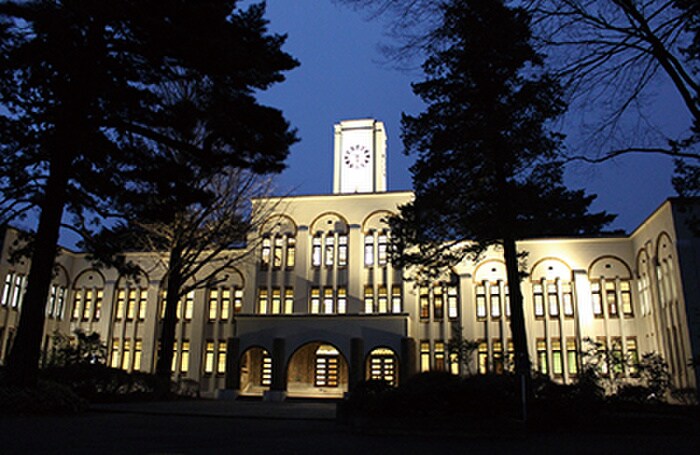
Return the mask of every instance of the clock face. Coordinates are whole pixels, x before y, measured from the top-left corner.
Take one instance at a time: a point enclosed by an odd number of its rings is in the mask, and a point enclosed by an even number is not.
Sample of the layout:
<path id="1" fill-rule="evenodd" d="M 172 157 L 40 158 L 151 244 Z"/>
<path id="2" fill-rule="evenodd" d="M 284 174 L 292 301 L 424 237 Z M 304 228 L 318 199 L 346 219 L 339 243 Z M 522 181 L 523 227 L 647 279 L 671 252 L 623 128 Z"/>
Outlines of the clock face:
<path id="1" fill-rule="evenodd" d="M 349 168 L 356 169 L 363 168 L 369 163 L 371 158 L 371 154 L 369 150 L 365 147 L 361 145 L 355 145 L 348 148 L 344 153 L 343 158 L 344 162 Z"/>

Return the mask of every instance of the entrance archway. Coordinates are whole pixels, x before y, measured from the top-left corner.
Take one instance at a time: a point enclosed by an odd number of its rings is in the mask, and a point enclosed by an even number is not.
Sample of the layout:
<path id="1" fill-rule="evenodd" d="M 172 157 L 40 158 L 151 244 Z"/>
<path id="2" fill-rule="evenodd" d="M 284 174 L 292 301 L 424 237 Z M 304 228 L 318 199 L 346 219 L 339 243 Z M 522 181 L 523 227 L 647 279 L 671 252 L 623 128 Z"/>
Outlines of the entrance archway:
<path id="1" fill-rule="evenodd" d="M 242 354 L 240 362 L 240 391 L 241 395 L 247 395 L 262 396 L 265 390 L 269 390 L 272 380 L 272 359 L 268 351 L 260 347 L 251 347 Z"/>
<path id="2" fill-rule="evenodd" d="M 348 391 L 348 364 L 343 355 L 332 345 L 320 342 L 312 342 L 301 347 L 290 357 L 287 373 L 288 382 L 287 389 L 288 396 L 332 398 L 342 398 L 344 393 Z"/>
<path id="3" fill-rule="evenodd" d="M 365 369 L 366 373 L 366 379 L 371 380 L 383 380 L 393 386 L 398 386 L 398 356 L 389 348 L 380 347 L 371 351 L 367 357 Z"/>

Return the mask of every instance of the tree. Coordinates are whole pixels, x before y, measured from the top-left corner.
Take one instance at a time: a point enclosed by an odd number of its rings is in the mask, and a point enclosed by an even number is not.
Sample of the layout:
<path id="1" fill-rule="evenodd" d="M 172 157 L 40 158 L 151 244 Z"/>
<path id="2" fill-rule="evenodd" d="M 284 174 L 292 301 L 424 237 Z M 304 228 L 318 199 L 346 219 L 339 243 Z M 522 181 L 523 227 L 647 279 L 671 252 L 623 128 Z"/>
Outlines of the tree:
<path id="1" fill-rule="evenodd" d="M 447 345 L 447 349 L 451 356 L 454 356 L 461 367 L 464 375 L 467 376 L 471 376 L 475 373 L 472 368 L 473 353 L 479 348 L 479 342 L 463 338 L 463 328 L 460 323 L 452 326 L 451 337 Z"/>
<path id="2" fill-rule="evenodd" d="M 597 232 L 614 217 L 604 213 L 588 214 L 587 210 L 594 197 L 566 189 L 562 183 L 562 164 L 559 153 L 562 136 L 549 130 L 549 124 L 565 110 L 558 83 L 542 69 L 543 57 L 533 49 L 529 15 L 525 9 L 508 7 L 500 0 L 453 0 L 442 4 L 442 22 L 432 35 L 427 58 L 422 67 L 427 79 L 413 85 L 413 90 L 427 105 L 426 111 L 416 116 L 403 115 L 402 134 L 406 152 L 418 157 L 411 169 L 416 200 L 400 208 L 400 214 L 390 220 L 395 259 L 399 265 L 414 266 L 429 277 L 467 257 L 475 257 L 490 247 L 501 247 L 505 259 L 511 306 L 511 330 L 514 344 L 516 373 L 527 379 L 530 373 L 518 262 L 517 240 L 544 236 L 590 234 Z"/>
<path id="3" fill-rule="evenodd" d="M 8 379 L 17 384 L 31 385 L 35 382 L 43 328 L 44 312 L 64 207 L 81 217 L 88 211 L 99 214 L 107 210 L 113 196 L 130 187 L 129 176 L 144 162 L 161 162 L 162 145 L 189 154 L 213 170 L 229 166 L 271 171 L 280 169 L 295 136 L 279 111 L 257 104 L 254 93 L 284 79 L 282 72 L 294 68 L 298 63 L 281 49 L 285 37 L 267 34 L 263 4 L 240 10 L 235 0 L 221 0 L 162 2 L 154 0 L 116 0 L 104 3 L 86 0 L 0 2 L 0 138 L 0 160 L 3 172 L 1 188 L 15 191 L 2 195 L 11 201 L 19 195 L 40 212 L 25 297 L 15 342 L 8 359 Z M 197 146 L 161 133 L 182 105 L 171 103 L 161 90 L 161 83 L 199 81 L 206 90 L 200 104 L 187 106 L 191 116 L 206 124 L 211 132 L 206 141 Z M 181 173 L 169 176 L 174 183 Z M 170 169 L 156 169 L 164 176 Z"/>

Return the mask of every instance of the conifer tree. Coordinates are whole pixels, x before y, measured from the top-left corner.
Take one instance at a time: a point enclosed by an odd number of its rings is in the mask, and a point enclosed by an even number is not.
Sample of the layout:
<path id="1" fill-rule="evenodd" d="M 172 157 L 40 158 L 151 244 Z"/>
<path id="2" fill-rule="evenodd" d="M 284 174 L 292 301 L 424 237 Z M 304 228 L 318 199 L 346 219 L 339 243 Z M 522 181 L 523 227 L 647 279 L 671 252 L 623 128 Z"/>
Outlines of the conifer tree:
<path id="1" fill-rule="evenodd" d="M 402 134 L 406 152 L 418 157 L 411 169 L 416 200 L 400 208 L 399 216 L 391 219 L 394 255 L 400 265 L 413 266 L 430 278 L 467 257 L 473 257 L 491 246 L 502 249 L 506 265 L 511 307 L 511 330 L 514 344 L 516 372 L 529 379 L 530 370 L 518 262 L 525 251 L 516 249 L 516 241 L 533 237 L 589 234 L 597 232 L 614 217 L 604 213 L 589 214 L 588 209 L 595 196 L 569 190 L 563 184 L 563 169 L 559 157 L 562 136 L 550 130 L 551 124 L 565 109 L 558 83 L 543 69 L 543 58 L 531 45 L 530 18 L 526 10 L 507 6 L 503 0 L 448 0 L 441 5 L 442 21 L 431 35 L 424 64 L 425 80 L 413 85 L 413 90 L 428 106 L 417 116 L 403 115 Z"/>
<path id="2" fill-rule="evenodd" d="M 34 204 L 40 212 L 20 321 L 7 367 L 8 378 L 15 384 L 32 385 L 36 378 L 47 296 L 55 257 L 60 224 L 65 208 L 81 217 L 87 210 L 98 214 L 109 208 L 112 197 L 130 186 L 129 178 L 143 162 L 164 164 L 151 170 L 163 176 L 162 184 L 185 190 L 181 177 L 189 178 L 187 169 L 167 166 L 173 162 L 160 154 L 176 149 L 198 163 L 195 170 L 233 166 L 261 172 L 280 170 L 295 136 L 278 110 L 257 104 L 254 93 L 284 79 L 282 72 L 295 67 L 298 63 L 281 49 L 285 36 L 267 34 L 263 4 L 239 8 L 236 0 L 182 0 L 165 2 L 153 0 L 31 0 L 0 2 L 0 159 L 2 170 L 0 181 L 4 199 L 21 198 L 22 203 Z M 196 145 L 164 133 L 173 118 L 186 118 L 206 125 L 209 132 L 207 139 Z M 161 89 L 162 84 L 195 81 L 205 89 L 197 104 L 172 104 Z M 187 109 L 188 116 L 180 116 L 174 109 Z M 194 200 L 207 194 L 190 193 Z"/>

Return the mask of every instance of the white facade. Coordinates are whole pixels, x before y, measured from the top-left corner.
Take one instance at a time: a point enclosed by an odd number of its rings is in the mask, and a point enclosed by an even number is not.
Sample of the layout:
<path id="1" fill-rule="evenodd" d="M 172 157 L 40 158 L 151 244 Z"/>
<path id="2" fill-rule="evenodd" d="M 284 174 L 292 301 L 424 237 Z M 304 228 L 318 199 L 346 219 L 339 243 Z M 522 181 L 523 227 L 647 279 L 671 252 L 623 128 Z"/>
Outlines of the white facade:
<path id="1" fill-rule="evenodd" d="M 336 125 L 334 194 L 253 201 L 276 208 L 258 234 L 263 238 L 252 259 L 227 272 L 216 288 L 199 288 L 181 303 L 177 333 L 176 375 L 197 381 L 205 394 L 227 389 L 242 394 L 266 394 L 273 399 L 288 396 L 339 396 L 357 381 L 375 376 L 399 382 L 418 371 L 438 368 L 459 373 L 460 366 L 445 348 L 460 326 L 464 338 L 480 342 L 471 364 L 472 372 L 500 372 L 507 368 L 511 347 L 505 266 L 500 252 L 492 250 L 477 262 L 467 260 L 432 285 L 418 288 L 387 259 L 388 231 L 384 219 L 413 197 L 411 192 L 385 192 L 385 138 L 382 123 L 363 119 Z M 698 240 L 687 230 L 683 215 L 688 202 L 669 199 L 629 236 L 519 241 L 518 249 L 528 252 L 527 277 L 522 283 L 529 350 L 533 366 L 563 382 L 572 382 L 580 369 L 579 353 L 588 338 L 631 358 L 654 351 L 667 358 L 676 387 L 696 388 L 697 372 L 687 363 L 700 352 L 700 282 L 696 265 L 700 260 Z M 112 269 L 94 270 L 83 254 L 64 251 L 57 260 L 59 265 L 47 311 L 45 347 L 50 351 L 50 334 L 57 330 L 67 335 L 77 328 L 99 331 L 108 347 L 111 365 L 129 370 L 154 371 L 159 326 L 163 271 L 152 254 L 131 254 L 149 273 L 128 281 Z M 0 262 L 0 361 L 5 360 L 17 323 L 28 263 L 9 264 L 8 251 L 16 234 L 10 228 L 4 232 Z M 360 175 L 343 160 L 349 144 L 371 147 L 371 166 Z M 349 133 L 358 127 L 364 140 Z"/>

